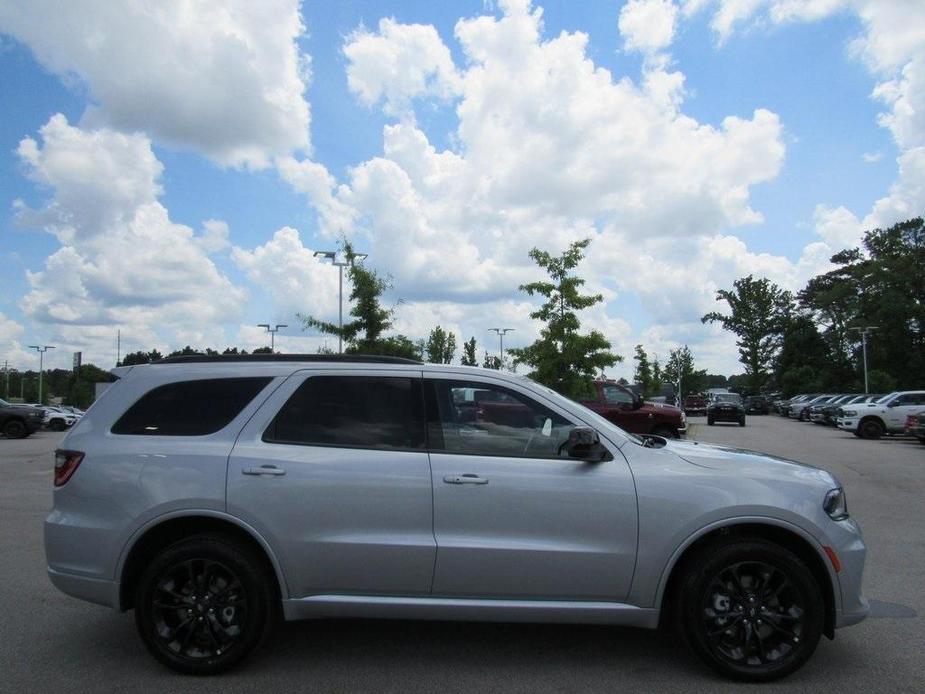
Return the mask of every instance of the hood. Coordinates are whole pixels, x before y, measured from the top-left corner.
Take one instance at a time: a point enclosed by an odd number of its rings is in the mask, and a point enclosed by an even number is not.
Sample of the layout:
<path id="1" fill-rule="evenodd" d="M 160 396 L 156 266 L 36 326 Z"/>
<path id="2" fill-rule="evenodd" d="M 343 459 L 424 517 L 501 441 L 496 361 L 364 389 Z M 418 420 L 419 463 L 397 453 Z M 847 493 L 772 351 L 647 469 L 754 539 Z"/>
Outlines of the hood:
<path id="1" fill-rule="evenodd" d="M 686 440 L 669 440 L 666 447 L 689 463 L 702 467 L 731 472 L 739 475 L 751 477 L 797 477 L 822 483 L 826 485 L 837 486 L 837 483 L 829 473 L 812 465 L 750 450 Z"/>

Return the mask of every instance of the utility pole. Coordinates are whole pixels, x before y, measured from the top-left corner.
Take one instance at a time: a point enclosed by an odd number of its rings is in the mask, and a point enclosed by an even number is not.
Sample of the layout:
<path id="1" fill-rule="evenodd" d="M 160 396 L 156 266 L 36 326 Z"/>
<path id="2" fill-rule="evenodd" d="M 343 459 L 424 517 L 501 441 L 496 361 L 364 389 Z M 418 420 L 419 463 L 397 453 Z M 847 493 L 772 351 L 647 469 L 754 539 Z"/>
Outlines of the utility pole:
<path id="1" fill-rule="evenodd" d="M 116 367 L 120 366 L 121 358 L 121 329 L 117 329 L 117 358 Z"/>
<path id="2" fill-rule="evenodd" d="M 867 348 L 867 338 L 871 331 L 878 329 L 880 326 L 869 326 L 865 327 L 857 327 L 849 328 L 850 331 L 860 331 L 862 342 L 863 363 L 864 375 L 865 394 L 869 394 L 868 373 Z"/>
<path id="3" fill-rule="evenodd" d="M 270 324 L 258 324 L 257 328 L 258 327 L 264 327 L 267 333 L 269 333 L 271 337 L 271 352 L 275 352 L 275 334 L 280 330 L 278 329 L 289 326 L 286 324 L 276 324 L 274 328 L 270 328 Z"/>
<path id="4" fill-rule="evenodd" d="M 38 403 L 43 405 L 43 356 L 46 351 L 50 349 L 55 349 L 55 346 L 45 345 L 40 346 L 36 345 L 30 345 L 29 348 L 34 349 L 38 352 L 40 359 L 39 381 L 38 388 Z"/>
<path id="5" fill-rule="evenodd" d="M 515 330 L 514 328 L 508 328 L 490 328 L 489 331 L 498 333 L 499 338 L 499 369 L 503 368 L 503 354 L 504 356 L 503 341 L 504 335 Z"/>
<path id="6" fill-rule="evenodd" d="M 9 398 L 10 378 L 10 373 L 13 369 L 9 365 L 9 361 L 4 359 L 4 365 L 2 369 L 5 375 L 5 384 L 4 397 L 8 399 Z"/>
<path id="7" fill-rule="evenodd" d="M 316 251 L 313 256 L 331 260 L 333 266 L 337 266 L 339 271 L 339 303 L 338 324 L 339 328 L 338 341 L 338 353 L 343 353 L 342 339 L 343 317 L 343 271 L 344 267 L 352 267 L 356 260 L 362 260 L 368 257 L 368 254 L 358 253 L 354 253 L 349 257 L 345 257 L 343 251 Z"/>

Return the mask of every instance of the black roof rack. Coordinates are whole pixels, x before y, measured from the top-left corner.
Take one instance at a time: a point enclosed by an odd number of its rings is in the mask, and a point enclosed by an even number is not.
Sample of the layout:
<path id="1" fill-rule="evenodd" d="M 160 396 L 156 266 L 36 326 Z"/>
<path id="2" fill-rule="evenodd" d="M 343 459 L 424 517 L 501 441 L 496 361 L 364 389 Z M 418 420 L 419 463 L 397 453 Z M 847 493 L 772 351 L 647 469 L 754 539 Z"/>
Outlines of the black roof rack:
<path id="1" fill-rule="evenodd" d="M 187 355 L 167 357 L 154 362 L 156 364 L 243 362 L 312 362 L 410 364 L 419 365 L 423 362 L 405 358 L 389 356 L 352 354 L 281 354 L 260 353 L 252 354 L 207 355 L 203 354 Z"/>

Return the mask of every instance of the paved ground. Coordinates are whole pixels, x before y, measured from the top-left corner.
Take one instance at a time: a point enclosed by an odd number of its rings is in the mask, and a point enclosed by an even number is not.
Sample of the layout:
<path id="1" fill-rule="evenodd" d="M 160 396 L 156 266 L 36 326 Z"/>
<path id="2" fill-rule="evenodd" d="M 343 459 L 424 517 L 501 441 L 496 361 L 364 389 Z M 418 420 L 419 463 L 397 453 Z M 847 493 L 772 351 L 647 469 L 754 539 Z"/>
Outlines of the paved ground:
<path id="1" fill-rule="evenodd" d="M 225 677 L 199 680 L 176 676 L 154 663 L 135 636 L 133 617 L 70 599 L 55 591 L 45 577 L 40 525 L 51 504 L 51 453 L 61 435 L 42 433 L 23 441 L 0 440 L 0 692 L 91 691 L 175 692 L 302 691 L 343 692 L 431 691 L 610 692 L 621 690 L 654 692 L 735 692 L 746 688 L 719 680 L 692 660 L 673 640 L 653 632 L 595 627 L 349 621 L 285 624 L 268 647 L 243 668 Z M 862 524 L 870 550 L 865 581 L 866 594 L 875 601 L 873 619 L 839 633 L 834 643 L 823 640 L 812 662 L 788 680 L 764 689 L 791 692 L 820 691 L 925 691 L 925 618 L 925 594 L 925 446 L 906 440 L 863 441 L 838 431 L 771 417 L 750 417 L 748 427 L 708 425 L 695 418 L 690 435 L 699 440 L 727 443 L 814 463 L 837 474 L 847 488 L 850 511 Z"/>

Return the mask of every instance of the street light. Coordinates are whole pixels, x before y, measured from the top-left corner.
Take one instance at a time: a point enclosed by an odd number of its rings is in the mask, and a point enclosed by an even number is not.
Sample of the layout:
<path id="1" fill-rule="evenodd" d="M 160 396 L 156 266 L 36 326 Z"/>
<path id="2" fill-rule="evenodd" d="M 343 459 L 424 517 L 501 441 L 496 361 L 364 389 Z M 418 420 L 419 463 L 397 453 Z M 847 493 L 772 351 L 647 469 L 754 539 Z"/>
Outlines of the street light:
<path id="1" fill-rule="evenodd" d="M 338 325 L 339 329 L 338 338 L 338 352 L 343 354 L 342 339 L 343 317 L 342 318 L 343 300 L 343 268 L 353 265 L 356 260 L 362 260 L 368 257 L 368 254 L 358 253 L 353 253 L 350 257 L 345 257 L 343 251 L 316 251 L 313 256 L 331 260 L 333 266 L 337 266 L 339 271 L 339 316 Z"/>
<path id="2" fill-rule="evenodd" d="M 55 346 L 45 345 L 40 346 L 36 345 L 30 345 L 29 348 L 34 349 L 39 353 L 40 359 L 39 384 L 38 391 L 38 404 L 43 404 L 42 392 L 43 388 L 43 356 L 46 351 L 50 349 L 55 349 Z"/>
<path id="3" fill-rule="evenodd" d="M 866 327 L 853 327 L 848 329 L 851 331 L 856 331 L 860 332 L 862 340 L 863 363 L 864 369 L 865 394 L 869 394 L 868 377 L 867 350 L 867 337 L 871 331 L 879 328 L 879 326 L 868 326 Z"/>
<path id="4" fill-rule="evenodd" d="M 271 334 L 271 352 L 275 352 L 275 334 L 283 327 L 288 327 L 288 324 L 276 324 L 274 328 L 271 328 L 269 324 L 258 324 L 257 327 L 264 327 L 267 333 Z"/>
<path id="5" fill-rule="evenodd" d="M 511 332 L 515 330 L 514 328 L 490 328 L 489 331 L 496 332 L 499 337 L 499 355 L 500 353 L 499 369 L 503 367 L 503 356 L 504 352 L 503 345 L 503 338 L 506 333 Z"/>

